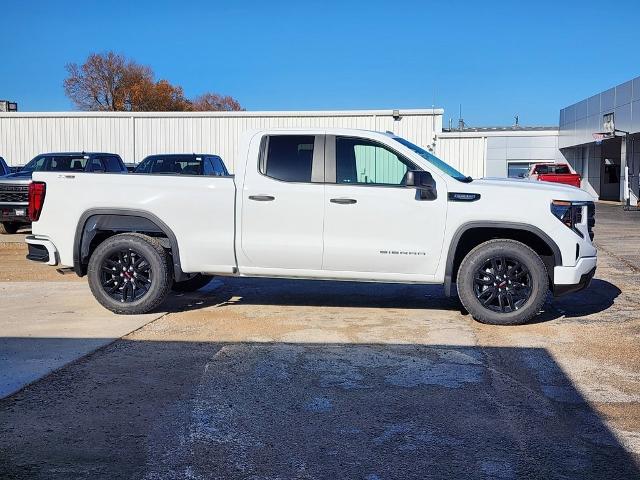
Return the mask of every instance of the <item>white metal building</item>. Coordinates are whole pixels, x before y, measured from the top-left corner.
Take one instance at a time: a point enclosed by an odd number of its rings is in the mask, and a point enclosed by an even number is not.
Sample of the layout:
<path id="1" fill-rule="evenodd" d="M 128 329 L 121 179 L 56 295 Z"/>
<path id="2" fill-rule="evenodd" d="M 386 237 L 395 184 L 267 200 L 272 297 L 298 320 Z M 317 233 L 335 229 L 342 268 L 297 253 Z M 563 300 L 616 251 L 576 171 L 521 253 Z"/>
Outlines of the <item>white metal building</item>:
<path id="1" fill-rule="evenodd" d="M 242 132 L 249 129 L 271 127 L 341 127 L 393 132 L 419 145 L 433 148 L 435 137 L 442 132 L 443 109 L 408 110 L 264 112 L 163 112 L 140 113 L 120 112 L 0 113 L 0 155 L 12 166 L 23 165 L 40 153 L 67 151 L 97 151 L 117 153 L 127 162 L 138 162 L 148 155 L 159 153 L 212 153 L 221 155 L 230 171 L 235 171 L 237 143 Z"/>
<path id="2" fill-rule="evenodd" d="M 502 177 L 521 178 L 523 173 L 529 170 L 531 164 L 539 162 L 552 162 L 563 158 L 558 149 L 558 127 L 487 127 L 485 128 L 468 128 L 461 130 L 451 130 L 442 132 L 437 135 L 435 154 L 449 163 L 456 166 L 462 172 L 475 178 L 488 177 Z"/>

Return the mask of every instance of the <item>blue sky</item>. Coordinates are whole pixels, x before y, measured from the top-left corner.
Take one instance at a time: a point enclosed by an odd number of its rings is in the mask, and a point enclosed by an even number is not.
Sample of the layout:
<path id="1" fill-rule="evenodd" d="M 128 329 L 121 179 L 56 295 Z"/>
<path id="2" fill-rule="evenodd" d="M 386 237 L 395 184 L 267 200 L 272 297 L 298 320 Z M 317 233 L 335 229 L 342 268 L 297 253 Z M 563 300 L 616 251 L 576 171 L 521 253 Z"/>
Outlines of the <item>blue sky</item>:
<path id="1" fill-rule="evenodd" d="M 235 96 L 247 110 L 364 109 L 445 107 L 445 120 L 457 119 L 459 103 L 468 125 L 510 125 L 518 112 L 522 124 L 557 124 L 559 108 L 639 75 L 640 67 L 636 59 L 640 38 L 637 32 L 640 2 L 621 0 L 611 4 L 593 1 L 394 1 L 237 1 L 87 0 L 27 1 L 3 0 L 3 25 L 0 29 L 0 98 L 18 101 L 21 111 L 54 111 L 74 109 L 62 89 L 66 62 L 82 62 L 90 52 L 113 50 L 152 67 L 158 77 L 183 86 L 188 97 L 209 90 Z"/>

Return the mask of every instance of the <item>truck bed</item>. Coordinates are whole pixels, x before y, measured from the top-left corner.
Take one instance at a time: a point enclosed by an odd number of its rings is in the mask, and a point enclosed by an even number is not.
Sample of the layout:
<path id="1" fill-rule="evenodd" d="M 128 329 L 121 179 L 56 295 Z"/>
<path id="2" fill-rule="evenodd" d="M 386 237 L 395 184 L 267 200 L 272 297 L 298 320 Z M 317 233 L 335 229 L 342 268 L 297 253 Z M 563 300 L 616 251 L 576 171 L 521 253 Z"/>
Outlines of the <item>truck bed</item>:
<path id="1" fill-rule="evenodd" d="M 138 211 L 143 211 L 155 216 L 176 235 L 182 269 L 186 273 L 204 272 L 217 273 L 232 273 L 235 268 L 234 242 L 235 220 L 235 183 L 233 177 L 201 176 L 178 176 L 138 175 L 36 172 L 33 177 L 34 181 L 46 181 L 46 202 L 39 220 L 33 224 L 33 235 L 45 234 L 59 247 L 60 264 L 70 266 L 74 264 L 73 247 L 79 222 L 93 213 L 107 214 L 112 213 L 125 214 L 129 212 L 133 215 Z"/>
<path id="2" fill-rule="evenodd" d="M 579 174 L 575 173 L 570 173 L 566 174 L 538 174 L 538 180 L 541 181 L 564 184 L 580 188 L 581 178 Z"/>

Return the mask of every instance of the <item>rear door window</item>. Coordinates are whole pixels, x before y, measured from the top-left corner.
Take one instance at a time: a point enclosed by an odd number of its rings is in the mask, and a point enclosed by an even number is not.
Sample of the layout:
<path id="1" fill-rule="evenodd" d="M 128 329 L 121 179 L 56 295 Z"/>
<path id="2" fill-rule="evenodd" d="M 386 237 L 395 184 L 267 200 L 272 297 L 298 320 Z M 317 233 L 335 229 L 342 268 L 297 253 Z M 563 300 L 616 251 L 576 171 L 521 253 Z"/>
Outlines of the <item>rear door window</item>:
<path id="1" fill-rule="evenodd" d="M 216 156 L 206 157 L 205 170 L 205 175 L 225 176 L 229 174 L 228 173 L 223 163 L 219 157 Z"/>
<path id="2" fill-rule="evenodd" d="M 106 172 L 117 173 L 124 171 L 120 157 L 113 155 L 107 155 L 99 157 L 103 164 Z"/>
<path id="3" fill-rule="evenodd" d="M 289 182 L 311 182 L 315 135 L 283 135 L 281 136 L 269 136 L 267 140 L 266 152 L 266 156 L 260 167 L 260 172 L 269 177 L 279 180 Z"/>
<path id="4" fill-rule="evenodd" d="M 89 160 L 87 156 L 51 156 L 46 159 L 44 171 L 61 171 L 65 172 L 68 171 L 83 172 L 85 171 Z"/>
<path id="5" fill-rule="evenodd" d="M 95 157 L 91 159 L 91 171 L 94 172 L 100 173 L 101 172 L 106 172 L 105 166 L 100 158 Z"/>

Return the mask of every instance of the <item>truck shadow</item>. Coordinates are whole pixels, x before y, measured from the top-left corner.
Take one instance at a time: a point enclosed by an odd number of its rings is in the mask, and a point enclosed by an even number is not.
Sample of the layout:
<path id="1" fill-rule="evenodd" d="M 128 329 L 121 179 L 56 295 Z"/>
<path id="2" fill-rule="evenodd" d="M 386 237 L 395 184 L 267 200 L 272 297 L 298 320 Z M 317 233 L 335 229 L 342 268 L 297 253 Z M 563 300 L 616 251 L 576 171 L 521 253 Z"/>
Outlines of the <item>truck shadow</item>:
<path id="1" fill-rule="evenodd" d="M 0 469 L 7 478 L 81 478 L 90 473 L 92 478 L 454 478 L 523 478 L 628 479 L 640 477 L 637 463 L 546 350 L 541 348 L 387 344 L 153 341 L 142 339 L 121 340 L 0 401 Z M 12 338 L 13 349 L 27 348 L 29 343 L 48 339 Z"/>
<path id="2" fill-rule="evenodd" d="M 321 307 L 398 309 L 434 309 L 456 311 L 467 314 L 456 297 L 446 298 L 442 286 L 344 282 L 320 280 L 300 280 L 218 277 L 200 291 L 182 295 L 173 295 L 159 308 L 173 313 L 215 306 L 244 305 L 316 306 Z M 621 291 L 616 285 L 601 279 L 594 279 L 588 288 L 580 292 L 557 298 L 549 297 L 542 313 L 533 322 L 541 322 L 553 320 L 563 317 L 568 318 L 584 317 L 605 311 L 611 307 Z"/>

